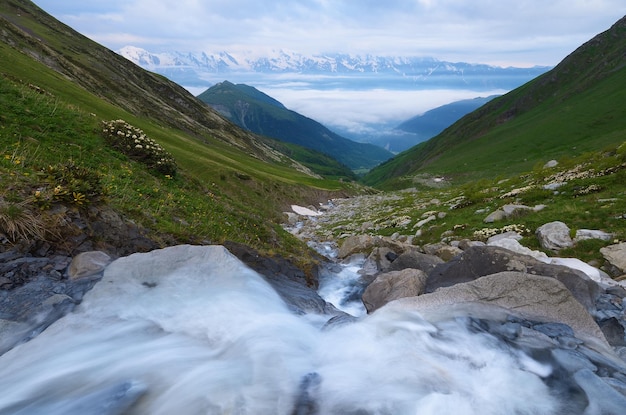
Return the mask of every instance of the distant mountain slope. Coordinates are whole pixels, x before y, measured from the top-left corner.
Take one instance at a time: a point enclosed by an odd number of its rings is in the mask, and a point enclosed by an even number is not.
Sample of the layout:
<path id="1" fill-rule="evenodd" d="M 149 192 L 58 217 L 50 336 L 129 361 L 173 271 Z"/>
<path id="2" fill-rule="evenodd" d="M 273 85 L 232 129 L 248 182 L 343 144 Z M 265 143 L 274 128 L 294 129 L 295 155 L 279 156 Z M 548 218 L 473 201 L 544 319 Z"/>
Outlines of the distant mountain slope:
<path id="1" fill-rule="evenodd" d="M 622 142 L 626 133 L 626 62 L 626 18 L 622 18 L 608 30 L 598 35 L 577 49 L 552 70 L 520 87 L 490 102 L 464 117 L 436 137 L 400 154 L 372 171 L 363 179 L 367 184 L 385 187 L 400 187 L 411 186 L 411 180 L 400 180 L 404 176 L 410 176 L 420 172 L 430 172 L 449 175 L 465 180 L 488 175 L 506 175 L 530 169 L 537 163 L 545 162 L 551 158 L 577 154 L 590 150 L 597 150 L 606 145 Z"/>
<path id="2" fill-rule="evenodd" d="M 242 127 L 252 132 L 286 142 L 296 144 L 319 151 L 334 158 L 354 170 L 369 169 L 391 157 L 391 153 L 374 145 L 355 142 L 340 136 L 317 122 L 293 111 L 287 109 L 279 102 L 250 86 L 224 81 L 206 90 L 197 97 L 211 106 L 233 122 Z"/>
<path id="3" fill-rule="evenodd" d="M 430 110 L 420 115 L 413 117 L 397 126 L 396 129 L 415 134 L 426 139 L 430 138 L 435 136 L 467 114 L 475 110 L 496 97 L 495 95 L 487 97 L 481 97 L 453 102 Z"/>

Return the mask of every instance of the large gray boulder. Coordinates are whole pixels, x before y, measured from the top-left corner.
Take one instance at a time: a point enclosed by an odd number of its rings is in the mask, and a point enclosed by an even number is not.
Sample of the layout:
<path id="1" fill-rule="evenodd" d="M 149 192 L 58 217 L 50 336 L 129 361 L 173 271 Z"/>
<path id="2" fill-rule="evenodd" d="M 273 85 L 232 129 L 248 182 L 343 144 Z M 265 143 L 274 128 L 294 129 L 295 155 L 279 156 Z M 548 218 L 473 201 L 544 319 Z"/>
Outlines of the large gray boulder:
<path id="1" fill-rule="evenodd" d="M 479 318 L 505 318 L 506 314 L 518 316 L 525 319 L 542 322 L 555 322 L 570 325 L 577 337 L 605 349 L 609 348 L 603 333 L 589 313 L 562 283 L 553 278 L 512 271 L 508 271 L 482 277 L 475 280 L 440 289 L 434 292 L 415 297 L 402 298 L 389 303 L 378 311 L 389 310 L 412 310 L 420 313 L 428 318 L 448 318 L 457 313 L 461 316 L 469 314 Z M 497 310 L 502 310 L 499 317 Z"/>
<path id="2" fill-rule="evenodd" d="M 392 271 L 387 273 L 381 274 L 368 286 L 363 294 L 362 299 L 368 313 L 370 313 L 383 306 L 389 302 L 400 298 L 416 296 L 423 294 L 426 280 L 426 275 L 423 271 L 415 269 L 408 268 L 398 271 Z"/>
<path id="3" fill-rule="evenodd" d="M 441 288 L 471 281 L 484 276 L 506 271 L 516 271 L 555 278 L 566 286 L 572 294 L 587 310 L 595 310 L 595 301 L 600 292 L 600 287 L 583 272 L 564 266 L 544 263 L 530 256 L 519 254 L 504 248 L 496 246 L 486 246 L 484 247 L 471 247 L 467 249 L 460 255 L 446 263 L 439 264 L 429 272 L 426 287 L 426 292 L 432 292 Z"/>
<path id="4" fill-rule="evenodd" d="M 537 228 L 536 235 L 539 240 L 540 245 L 545 249 L 556 251 L 565 248 L 572 247 L 574 243 L 570 235 L 570 228 L 565 223 L 558 221 L 547 223 Z"/>

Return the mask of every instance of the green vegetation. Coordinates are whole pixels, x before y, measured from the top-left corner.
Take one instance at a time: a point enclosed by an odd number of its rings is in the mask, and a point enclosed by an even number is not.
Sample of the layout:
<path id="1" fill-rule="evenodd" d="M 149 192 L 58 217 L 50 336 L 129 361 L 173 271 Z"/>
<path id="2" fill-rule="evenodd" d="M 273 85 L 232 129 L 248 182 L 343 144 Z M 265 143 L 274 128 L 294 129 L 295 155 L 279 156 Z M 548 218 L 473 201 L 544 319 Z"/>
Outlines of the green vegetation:
<path id="1" fill-rule="evenodd" d="M 626 140 L 618 146 L 607 147 L 600 151 L 589 152 L 577 157 L 565 157 L 559 160 L 559 164 L 552 168 L 537 167 L 522 174 L 503 179 L 484 179 L 459 185 L 451 184 L 439 189 L 426 188 L 387 192 L 385 198 L 375 196 L 363 201 L 361 209 L 351 207 L 351 217 L 325 223 L 322 233 L 337 238 L 347 232 L 361 233 L 364 225 L 367 233 L 389 237 L 395 233 L 413 237 L 413 244 L 424 245 L 466 239 L 485 241 L 491 236 L 513 230 L 523 235 L 521 244 L 532 249 L 542 250 L 534 233 L 538 227 L 551 221 L 562 221 L 570 227 L 573 237 L 578 229 L 597 229 L 613 234 L 613 241 L 584 240 L 577 243 L 575 247 L 562 250 L 560 256 L 573 257 L 602 264 L 603 260 L 599 251 L 601 247 L 626 239 Z M 513 216 L 493 223 L 483 222 L 488 215 L 507 204 L 521 204 L 531 208 L 540 205 L 546 205 L 543 209 L 535 211 L 531 209 L 517 211 Z M 419 222 L 433 215 L 433 220 L 418 226 Z"/>
<path id="2" fill-rule="evenodd" d="M 547 160 L 577 155 L 622 143 L 626 136 L 626 108 L 622 103 L 626 101 L 626 57 L 623 53 L 626 43 L 626 19 L 622 19 L 609 30 L 583 45 L 552 70 L 521 87 L 491 101 L 476 111 L 467 115 L 436 137 L 413 148 L 374 169 L 364 177 L 364 183 L 383 189 L 399 189 L 413 186 L 412 180 L 417 174 L 424 173 L 444 176 L 459 183 L 498 176 L 509 177 L 529 170 L 538 164 L 543 165 Z"/>

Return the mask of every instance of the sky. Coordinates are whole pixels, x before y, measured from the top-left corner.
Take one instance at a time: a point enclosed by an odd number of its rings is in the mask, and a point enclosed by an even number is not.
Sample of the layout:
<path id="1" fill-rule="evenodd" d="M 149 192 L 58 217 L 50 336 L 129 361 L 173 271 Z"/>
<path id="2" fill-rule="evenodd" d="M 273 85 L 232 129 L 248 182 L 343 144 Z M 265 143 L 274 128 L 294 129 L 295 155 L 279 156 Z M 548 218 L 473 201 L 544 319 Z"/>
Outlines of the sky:
<path id="1" fill-rule="evenodd" d="M 318 54 L 335 52 L 389 56 L 426 56 L 453 62 L 483 63 L 504 66 L 555 65 L 578 46 L 609 27 L 626 14 L 626 1 L 619 0 L 89 0 L 34 0 L 35 4 L 81 33 L 114 50 L 130 44 L 154 52 L 179 51 L 196 52 L 289 50 L 305 54 Z"/>

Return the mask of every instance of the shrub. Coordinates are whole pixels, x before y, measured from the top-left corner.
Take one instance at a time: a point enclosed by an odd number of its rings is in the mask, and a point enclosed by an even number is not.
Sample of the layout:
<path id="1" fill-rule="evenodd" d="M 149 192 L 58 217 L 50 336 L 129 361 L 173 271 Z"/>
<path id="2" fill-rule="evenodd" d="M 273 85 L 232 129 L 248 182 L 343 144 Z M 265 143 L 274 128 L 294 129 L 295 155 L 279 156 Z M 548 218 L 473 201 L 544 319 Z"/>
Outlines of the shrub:
<path id="1" fill-rule="evenodd" d="M 108 144 L 115 149 L 121 152 L 133 160 L 143 163 L 150 169 L 154 170 L 164 175 L 174 176 L 176 172 L 176 164 L 173 156 L 166 151 L 157 143 L 146 136 L 142 130 L 131 125 L 123 120 L 116 120 L 112 121 L 104 121 L 103 124 L 102 134 Z"/>
<path id="2" fill-rule="evenodd" d="M 61 202 L 81 207 L 93 202 L 100 201 L 105 195 L 105 189 L 97 172 L 86 167 L 76 165 L 72 160 L 66 163 L 49 166 L 38 173 L 40 177 L 42 185 L 35 190 L 34 195 L 34 202 L 42 209 L 48 208 L 54 203 Z"/>

